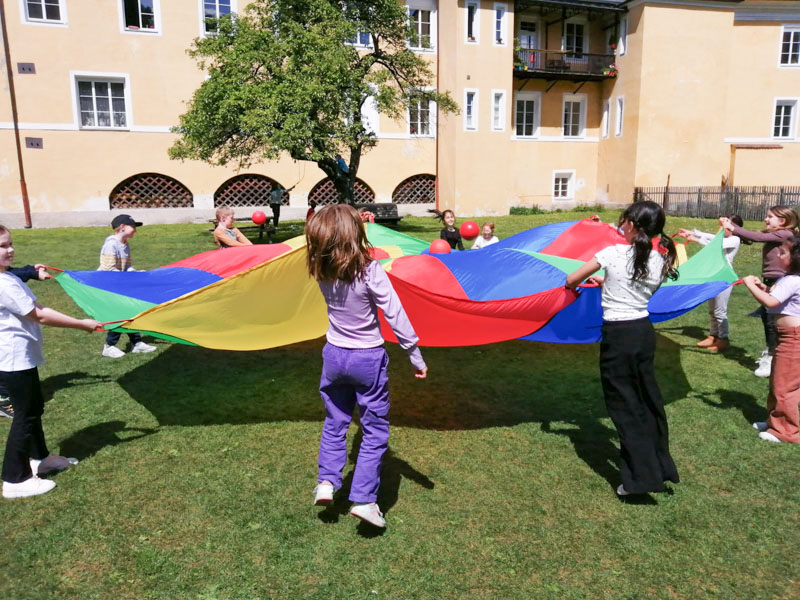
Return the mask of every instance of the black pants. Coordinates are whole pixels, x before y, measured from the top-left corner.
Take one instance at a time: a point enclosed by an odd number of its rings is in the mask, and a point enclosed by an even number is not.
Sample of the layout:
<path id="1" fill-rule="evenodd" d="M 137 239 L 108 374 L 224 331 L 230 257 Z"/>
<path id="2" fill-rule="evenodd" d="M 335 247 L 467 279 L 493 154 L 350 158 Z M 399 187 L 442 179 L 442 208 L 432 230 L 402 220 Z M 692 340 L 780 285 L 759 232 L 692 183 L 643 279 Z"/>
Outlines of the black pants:
<path id="1" fill-rule="evenodd" d="M 664 480 L 678 483 L 679 479 L 676 467 L 669 452 L 668 427 L 661 394 L 655 378 L 654 365 L 655 343 L 655 332 L 648 318 L 634 320 L 603 323 L 600 356 L 600 368 L 602 385 L 607 409 L 619 435 L 621 456 L 620 475 L 626 491 L 633 493 L 643 493 L 664 491 Z"/>
<path id="2" fill-rule="evenodd" d="M 280 216 L 281 204 L 269 204 L 273 214 L 273 226 L 277 229 L 279 221 Z"/>
<path id="3" fill-rule="evenodd" d="M 28 459 L 42 460 L 49 455 L 42 427 L 42 415 L 44 411 L 44 403 L 37 367 L 21 371 L 7 372 L 0 371 L 0 381 L 8 391 L 14 411 L 14 418 L 11 424 L 4 457 L 2 472 L 2 480 L 11 483 L 18 483 L 26 480 L 33 476 Z"/>
<path id="4" fill-rule="evenodd" d="M 119 341 L 121 337 L 122 333 L 117 331 L 110 330 L 107 334 L 105 343 L 110 346 L 115 346 Z M 135 345 L 141 341 L 141 334 L 137 332 L 128 334 L 131 346 Z"/>
<path id="5" fill-rule="evenodd" d="M 759 312 L 762 322 L 765 334 L 766 343 L 770 354 L 774 355 L 778 342 L 777 321 L 776 323 L 777 316 L 773 314 L 768 313 L 766 307 L 761 305 L 758 312 Z M 770 288 L 777 280 L 775 279 L 763 279 L 762 282 Z"/>

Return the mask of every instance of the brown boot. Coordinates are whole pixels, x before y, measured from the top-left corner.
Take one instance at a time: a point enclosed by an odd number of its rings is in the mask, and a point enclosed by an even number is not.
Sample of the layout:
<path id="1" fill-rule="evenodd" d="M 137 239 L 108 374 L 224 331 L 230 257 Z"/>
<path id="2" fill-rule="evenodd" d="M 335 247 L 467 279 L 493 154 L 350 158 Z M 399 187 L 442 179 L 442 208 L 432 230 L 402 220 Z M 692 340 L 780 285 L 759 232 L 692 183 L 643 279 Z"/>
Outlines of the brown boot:
<path id="1" fill-rule="evenodd" d="M 697 347 L 703 348 L 707 348 L 715 344 L 715 340 L 719 339 L 709 335 L 704 339 L 696 344 Z"/>
<path id="2" fill-rule="evenodd" d="M 708 347 L 707 349 L 712 352 L 716 352 L 718 353 L 723 352 L 729 347 L 729 343 L 727 339 L 719 338 L 714 338 L 715 340 L 714 344 Z"/>

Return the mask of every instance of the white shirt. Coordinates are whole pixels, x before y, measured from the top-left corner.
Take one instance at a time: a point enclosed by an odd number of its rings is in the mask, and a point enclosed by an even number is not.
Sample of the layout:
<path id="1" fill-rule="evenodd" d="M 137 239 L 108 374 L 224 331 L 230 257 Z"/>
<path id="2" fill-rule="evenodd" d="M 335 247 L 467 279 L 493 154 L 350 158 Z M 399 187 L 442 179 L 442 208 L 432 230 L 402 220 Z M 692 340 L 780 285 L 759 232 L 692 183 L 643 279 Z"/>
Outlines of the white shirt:
<path id="1" fill-rule="evenodd" d="M 492 236 L 488 241 L 481 235 L 476 239 L 471 248 L 472 249 L 479 249 L 499 242 L 498 236 Z"/>
<path id="2" fill-rule="evenodd" d="M 725 255 L 731 267 L 733 266 L 733 261 L 740 247 L 741 242 L 741 238 L 735 235 L 730 235 L 723 238 L 722 244 Z M 711 234 L 694 229 L 692 232 L 695 237 L 698 238 L 698 243 L 704 246 L 711 242 L 716 237 L 715 234 Z"/>
<path id="3" fill-rule="evenodd" d="M 605 248 L 594 257 L 606 272 L 601 299 L 604 321 L 622 321 L 633 320 L 650 316 L 647 307 L 650 298 L 661 284 L 663 279 L 661 273 L 665 259 L 655 250 L 651 250 L 648 260 L 648 277 L 642 281 L 632 282 L 634 246 L 619 244 Z"/>
<path id="4" fill-rule="evenodd" d="M 42 336 L 40 324 L 24 317 L 35 309 L 35 297 L 28 287 L 12 274 L 4 272 L 0 274 L 0 371 L 21 371 L 36 367 L 44 362 L 42 350 Z"/>

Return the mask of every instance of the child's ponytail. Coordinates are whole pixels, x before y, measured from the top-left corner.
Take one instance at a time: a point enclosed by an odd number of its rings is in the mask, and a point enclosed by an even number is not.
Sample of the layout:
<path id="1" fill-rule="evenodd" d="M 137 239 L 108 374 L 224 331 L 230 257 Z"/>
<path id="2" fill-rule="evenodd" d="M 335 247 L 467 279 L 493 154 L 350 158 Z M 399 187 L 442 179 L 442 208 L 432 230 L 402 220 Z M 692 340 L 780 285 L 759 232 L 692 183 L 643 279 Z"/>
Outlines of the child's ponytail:
<path id="1" fill-rule="evenodd" d="M 665 251 L 665 258 L 661 274 L 661 279 L 667 277 L 674 280 L 678 278 L 678 273 L 676 267 L 677 253 L 673 240 L 664 234 L 665 216 L 662 208 L 657 204 L 651 201 L 641 201 L 630 205 L 620 217 L 620 223 L 629 222 L 637 231 L 635 239 L 633 240 L 634 254 L 632 261 L 632 280 L 635 282 L 644 280 L 649 276 L 648 265 L 650 254 L 653 248 L 652 239 L 659 235 L 659 247 Z"/>
<path id="2" fill-rule="evenodd" d="M 662 231 L 660 235 L 660 239 L 659 246 L 664 249 L 665 262 L 662 269 L 662 276 L 674 280 L 678 280 L 678 273 L 676 265 L 677 261 L 677 251 L 673 240 Z"/>

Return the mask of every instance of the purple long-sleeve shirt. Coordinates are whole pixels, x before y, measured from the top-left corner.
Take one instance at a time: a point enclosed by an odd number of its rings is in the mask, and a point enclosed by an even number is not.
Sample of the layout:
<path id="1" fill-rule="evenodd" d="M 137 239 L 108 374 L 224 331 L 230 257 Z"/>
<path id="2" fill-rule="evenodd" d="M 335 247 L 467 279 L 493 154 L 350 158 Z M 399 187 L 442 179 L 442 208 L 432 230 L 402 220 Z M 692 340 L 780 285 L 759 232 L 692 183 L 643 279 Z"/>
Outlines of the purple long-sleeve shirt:
<path id="1" fill-rule="evenodd" d="M 377 261 L 371 261 L 367 268 L 364 277 L 349 284 L 343 281 L 318 281 L 319 287 L 326 301 L 329 320 L 329 326 L 326 336 L 328 343 L 343 348 L 370 348 L 382 345 L 384 340 L 381 334 L 377 308 L 381 308 L 388 323 L 394 332 L 401 347 L 408 352 L 410 361 L 415 368 L 422 369 L 426 366 L 417 344 L 419 340 L 386 273 Z"/>

